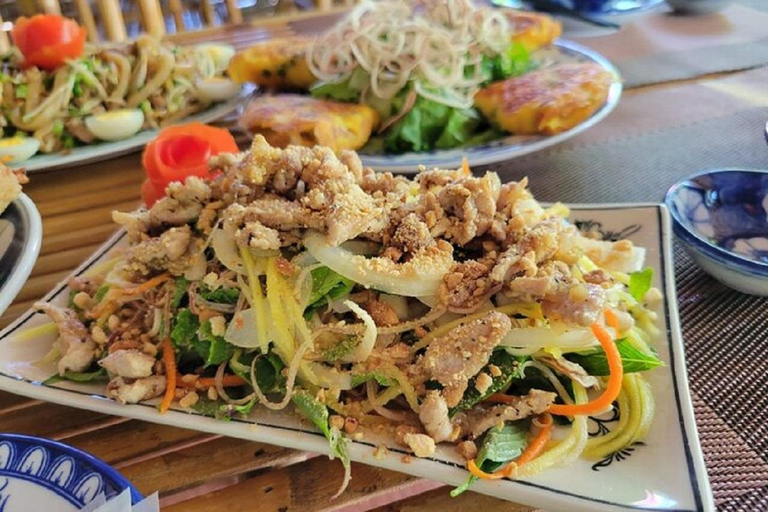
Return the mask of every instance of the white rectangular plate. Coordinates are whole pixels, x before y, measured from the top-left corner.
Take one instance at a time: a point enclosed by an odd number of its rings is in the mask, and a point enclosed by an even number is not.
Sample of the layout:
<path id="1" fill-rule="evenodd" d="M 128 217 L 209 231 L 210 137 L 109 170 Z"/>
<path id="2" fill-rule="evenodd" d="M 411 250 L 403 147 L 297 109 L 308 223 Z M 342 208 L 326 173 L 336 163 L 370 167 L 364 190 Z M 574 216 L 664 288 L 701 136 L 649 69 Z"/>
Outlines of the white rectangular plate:
<path id="1" fill-rule="evenodd" d="M 596 230 L 606 237 L 627 237 L 647 250 L 647 265 L 654 269 L 655 284 L 666 293 L 660 316 L 663 337 L 657 346 L 661 359 L 667 364 L 647 374 L 656 398 L 656 418 L 645 442 L 602 461 L 579 460 L 567 468 L 556 468 L 526 480 L 478 481 L 472 489 L 485 494 L 546 509 L 590 512 L 627 510 L 712 511 L 714 507 L 697 434 L 688 387 L 675 295 L 669 215 L 662 205 L 586 205 L 574 207 L 571 218 L 587 228 Z M 46 316 L 29 311 L 0 333 L 0 389 L 35 398 L 79 408 L 304 450 L 327 453 L 327 444 L 324 437 L 289 411 L 278 413 L 257 409 L 250 418 L 224 422 L 179 409 L 161 415 L 154 404 L 121 405 L 105 398 L 103 385 L 82 385 L 61 382 L 45 387 L 39 383 L 56 372 L 53 366 L 35 363 L 47 353 L 56 335 L 47 335 L 22 341 L 13 339 L 19 332 L 47 321 Z M 464 481 L 468 474 L 452 446 L 440 446 L 433 457 L 402 462 L 402 455 L 407 453 L 391 439 L 367 435 L 363 440 L 349 443 L 352 460 L 455 485 Z M 125 243 L 122 231 L 116 235 L 73 274 L 77 276 L 105 258 L 111 250 Z M 45 299 L 61 304 L 67 300 L 66 283 L 60 283 Z M 391 448 L 387 457 L 379 459 L 373 457 L 374 448 L 383 441 Z M 590 432 L 596 432 L 600 426 L 612 429 L 617 422 L 590 420 Z"/>

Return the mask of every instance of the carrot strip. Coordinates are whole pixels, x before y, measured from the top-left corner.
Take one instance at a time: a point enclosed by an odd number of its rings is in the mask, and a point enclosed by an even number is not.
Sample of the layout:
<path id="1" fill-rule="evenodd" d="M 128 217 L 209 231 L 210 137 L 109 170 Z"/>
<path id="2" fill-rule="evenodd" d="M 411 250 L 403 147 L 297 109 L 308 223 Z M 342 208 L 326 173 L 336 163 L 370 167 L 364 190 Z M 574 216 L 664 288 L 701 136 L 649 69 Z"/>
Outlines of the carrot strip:
<path id="1" fill-rule="evenodd" d="M 540 416 L 542 427 L 537 435 L 531 443 L 526 448 L 520 456 L 515 460 L 515 464 L 519 467 L 531 461 L 540 455 L 544 450 L 551 436 L 553 429 L 553 421 L 551 415 L 545 413 Z"/>
<path id="2" fill-rule="evenodd" d="M 174 399 L 177 379 L 177 371 L 173 347 L 169 338 L 165 338 L 162 344 L 162 359 L 165 366 L 166 378 L 166 388 L 164 396 L 159 408 L 161 413 L 165 413 L 170 407 Z"/>
<path id="3" fill-rule="evenodd" d="M 484 402 L 498 403 L 507 404 L 511 403 L 517 400 L 520 397 L 514 397 L 510 395 L 507 395 L 503 393 L 494 393 L 485 399 Z"/>
<path id="4" fill-rule="evenodd" d="M 114 291 L 122 294 L 133 295 L 141 293 L 155 287 L 171 278 L 168 274 L 161 274 L 141 284 L 131 288 L 119 289 Z"/>
<path id="5" fill-rule="evenodd" d="M 607 325 L 615 330 L 617 334 L 620 332 L 620 328 L 619 321 L 615 313 L 611 309 L 607 308 L 604 311 L 605 321 Z"/>
<path id="6" fill-rule="evenodd" d="M 180 387 L 202 389 L 207 389 L 215 386 L 215 378 L 210 377 L 208 378 L 199 378 L 190 382 L 185 381 L 179 373 L 176 378 L 176 379 Z M 225 375 L 222 379 L 222 387 L 235 387 L 245 385 L 247 381 L 236 375 Z"/>
<path id="7" fill-rule="evenodd" d="M 504 468 L 500 469 L 493 473 L 487 473 L 482 470 L 478 467 L 473 458 L 467 462 L 467 467 L 471 474 L 481 479 L 491 480 L 502 479 L 507 475 L 500 473 Z"/>
<path id="8" fill-rule="evenodd" d="M 606 354 L 610 374 L 607 385 L 603 393 L 596 399 L 587 403 L 570 405 L 554 404 L 550 406 L 549 411 L 552 414 L 570 416 L 592 414 L 606 410 L 618 396 L 621 389 L 623 377 L 623 368 L 620 354 L 609 332 L 602 326 L 598 324 L 592 324 L 591 328 L 593 333 L 600 343 Z"/>
<path id="9" fill-rule="evenodd" d="M 551 415 L 545 413 L 540 416 L 543 420 L 541 429 L 535 438 L 515 461 L 510 462 L 492 473 L 488 473 L 480 469 L 474 460 L 469 460 L 467 464 L 468 470 L 476 477 L 482 479 L 495 480 L 509 477 L 514 474 L 518 467 L 531 461 L 540 455 L 544 450 L 551 436 L 553 428 L 553 421 Z"/>

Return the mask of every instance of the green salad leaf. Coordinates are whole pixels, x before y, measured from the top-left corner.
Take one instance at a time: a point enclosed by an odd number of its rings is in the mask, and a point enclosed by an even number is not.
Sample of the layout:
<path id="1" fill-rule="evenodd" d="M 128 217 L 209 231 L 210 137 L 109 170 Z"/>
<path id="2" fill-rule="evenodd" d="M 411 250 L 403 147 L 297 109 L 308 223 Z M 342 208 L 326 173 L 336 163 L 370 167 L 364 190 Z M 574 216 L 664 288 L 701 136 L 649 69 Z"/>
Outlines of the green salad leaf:
<path id="1" fill-rule="evenodd" d="M 198 291 L 200 297 L 210 302 L 221 304 L 237 304 L 240 294 L 240 290 L 236 288 L 230 288 L 220 287 L 214 290 L 205 285 L 201 285 Z"/>
<path id="2" fill-rule="evenodd" d="M 322 359 L 326 362 L 335 362 L 340 360 L 352 352 L 360 343 L 360 338 L 353 336 L 348 336 L 336 344 L 322 351 Z"/>
<path id="3" fill-rule="evenodd" d="M 453 416 L 457 413 L 471 408 L 493 394 L 500 391 L 508 385 L 513 379 L 520 378 L 522 373 L 522 364 L 527 358 L 527 356 L 519 357 L 513 356 L 503 349 L 494 351 L 489 360 L 489 364 L 495 365 L 500 371 L 500 375 L 492 377 L 492 384 L 484 393 L 480 393 L 475 387 L 475 377 L 469 381 L 468 387 L 459 403 L 449 411 L 449 416 Z M 487 365 L 482 371 L 489 373 Z"/>
<path id="4" fill-rule="evenodd" d="M 514 41 L 506 50 L 492 57 L 484 56 L 482 65 L 484 73 L 487 78 L 486 83 L 503 80 L 523 74 L 530 69 L 531 63 L 530 54 L 523 44 Z"/>
<path id="5" fill-rule="evenodd" d="M 177 309 L 181 304 L 184 298 L 187 294 L 187 289 L 190 281 L 183 277 L 180 277 L 175 280 L 174 291 L 171 300 L 170 305 L 173 310 Z"/>
<path id="6" fill-rule="evenodd" d="M 254 370 L 257 384 L 264 394 L 284 389 L 285 379 L 281 373 L 285 366 L 282 360 L 277 354 L 273 352 L 263 355 L 255 351 L 241 356 L 236 360 L 232 358 L 229 365 L 231 370 L 246 381 L 250 383 L 250 367 L 255 357 L 256 359 Z"/>
<path id="7" fill-rule="evenodd" d="M 617 348 L 621 356 L 624 373 L 632 373 L 650 370 L 664 364 L 655 355 L 647 353 L 639 349 L 626 338 L 623 338 L 616 341 Z M 610 374 L 606 355 L 602 348 L 598 348 L 588 352 L 566 354 L 565 358 L 582 366 L 588 374 L 595 376 L 606 376 Z"/>
<path id="8" fill-rule="evenodd" d="M 297 410 L 318 427 L 328 440 L 330 445 L 332 455 L 339 457 L 343 464 L 346 471 L 349 471 L 350 463 L 346 442 L 346 440 L 337 428 L 332 428 L 329 423 L 329 415 L 328 408 L 323 404 L 318 401 L 311 395 L 305 391 L 298 391 L 292 396 L 292 400 Z"/>
<path id="9" fill-rule="evenodd" d="M 629 274 L 630 281 L 629 282 L 629 292 L 638 302 L 642 302 L 647 292 L 650 290 L 653 277 L 653 268 L 648 267 L 641 271 L 633 272 Z"/>
<path id="10" fill-rule="evenodd" d="M 198 317 L 185 308 L 178 311 L 173 321 L 170 336 L 173 344 L 183 355 L 192 355 L 200 358 L 205 366 L 217 365 L 233 357 L 235 347 L 226 341 L 223 337 L 214 335 L 211 330 L 210 319 L 200 324 Z"/>
<path id="11" fill-rule="evenodd" d="M 493 426 L 485 435 L 475 460 L 476 465 L 484 471 L 490 473 L 495 471 L 504 465 L 520 456 L 528 444 L 528 431 L 529 423 L 526 419 L 513 422 L 506 422 L 502 425 Z M 478 478 L 471 474 L 464 483 L 453 490 L 450 494 L 454 498 L 467 490 Z"/>
<path id="12" fill-rule="evenodd" d="M 67 371 L 63 375 L 55 374 L 41 383 L 44 385 L 48 385 L 62 381 L 84 382 L 107 381 L 109 377 L 105 368 L 100 368 L 91 372 L 75 372 Z"/>
<path id="13" fill-rule="evenodd" d="M 311 271 L 312 283 L 313 286 L 308 305 L 305 311 L 304 315 L 308 318 L 312 316 L 314 312 L 329 302 L 350 292 L 354 286 L 354 282 L 344 277 L 327 267 L 323 266 Z"/>
<path id="14" fill-rule="evenodd" d="M 311 87 L 310 92 L 313 97 L 327 99 L 331 99 L 344 102 L 359 102 L 363 90 L 369 82 L 369 74 L 359 66 L 349 76 L 343 80 L 335 82 L 319 82 Z"/>
<path id="15" fill-rule="evenodd" d="M 473 135 L 483 120 L 477 111 L 473 109 L 450 109 L 447 121 L 443 131 L 435 143 L 435 147 L 439 149 L 449 149 L 464 145 Z"/>

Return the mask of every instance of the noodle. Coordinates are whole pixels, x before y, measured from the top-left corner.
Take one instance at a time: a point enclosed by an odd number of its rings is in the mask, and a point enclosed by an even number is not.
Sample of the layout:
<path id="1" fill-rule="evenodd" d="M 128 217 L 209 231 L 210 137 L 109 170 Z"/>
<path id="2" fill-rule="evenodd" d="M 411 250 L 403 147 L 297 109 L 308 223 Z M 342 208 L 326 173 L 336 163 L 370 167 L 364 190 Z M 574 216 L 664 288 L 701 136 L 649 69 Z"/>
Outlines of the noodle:
<path id="1" fill-rule="evenodd" d="M 475 7 L 471 0 L 424 0 L 417 2 L 390 0 L 375 1 L 366 0 L 352 11 L 347 18 L 322 35 L 316 42 L 308 56 L 308 64 L 313 74 L 323 81 L 331 82 L 345 79 L 359 67 L 369 75 L 369 92 L 378 99 L 392 99 L 412 81 L 418 95 L 455 108 L 463 109 L 472 107 L 474 96 L 484 79 L 481 67 L 483 56 L 497 54 L 508 46 L 510 30 L 507 19 L 497 10 Z M 395 116 L 400 117 L 412 107 L 411 102 Z M 391 125 L 394 121 L 384 120 L 384 125 Z"/>

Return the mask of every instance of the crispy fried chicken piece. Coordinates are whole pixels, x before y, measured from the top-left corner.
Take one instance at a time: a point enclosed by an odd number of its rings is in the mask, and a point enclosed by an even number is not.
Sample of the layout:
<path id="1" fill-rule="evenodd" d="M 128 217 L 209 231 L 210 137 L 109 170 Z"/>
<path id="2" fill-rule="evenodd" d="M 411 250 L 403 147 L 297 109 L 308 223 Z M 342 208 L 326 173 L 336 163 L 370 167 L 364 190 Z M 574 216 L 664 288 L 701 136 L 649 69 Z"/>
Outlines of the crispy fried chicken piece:
<path id="1" fill-rule="evenodd" d="M 66 309 L 47 303 L 37 303 L 33 306 L 39 311 L 46 313 L 56 325 L 59 335 L 58 341 L 61 357 L 58 363 L 58 371 L 61 376 L 67 371 L 82 372 L 90 366 L 96 355 L 97 346 L 84 324 L 80 321 L 72 310 Z"/>
<path id="2" fill-rule="evenodd" d="M 483 317 L 455 328 L 432 342 L 418 364 L 434 379 L 444 386 L 443 395 L 448 407 L 453 407 L 460 401 L 468 385 L 468 380 L 479 372 L 486 364 L 491 353 L 511 327 L 511 321 L 506 315 L 493 311 Z"/>
<path id="3" fill-rule="evenodd" d="M 184 183 L 178 182 L 171 182 L 166 189 L 166 196 L 155 203 L 149 211 L 149 218 L 151 223 L 156 226 L 166 225 L 171 226 L 180 226 L 188 223 L 198 218 L 206 203 L 210 202 L 211 194 L 211 189 L 208 184 L 199 177 L 188 177 Z"/>
<path id="4" fill-rule="evenodd" d="M 427 433 L 438 443 L 444 441 L 453 439 L 454 427 L 449 417 L 448 407 L 444 398 L 437 390 L 429 390 L 426 395 L 420 406 L 419 418 Z"/>
<path id="5" fill-rule="evenodd" d="M 501 405 L 478 405 L 465 413 L 457 414 L 453 421 L 461 427 L 462 435 L 467 435 L 473 438 L 477 438 L 491 428 L 506 421 L 512 421 L 522 419 L 546 411 L 555 399 L 555 393 L 532 389 L 529 394 L 517 397 L 513 403 Z"/>
<path id="6" fill-rule="evenodd" d="M 410 213 L 403 218 L 395 230 L 391 243 L 405 253 L 414 254 L 424 249 L 435 245 L 435 240 L 431 235 L 428 227 L 420 217 L 414 213 Z"/>
<path id="7" fill-rule="evenodd" d="M 163 271 L 167 270 L 173 275 L 182 275 L 188 268 L 194 255 L 200 252 L 200 245 L 192 235 L 189 226 L 171 228 L 156 238 L 152 238 L 132 246 L 127 252 L 128 270 L 146 275 L 154 271 Z"/>
<path id="8" fill-rule="evenodd" d="M 148 377 L 152 375 L 152 371 L 156 360 L 154 357 L 135 349 L 118 350 L 111 353 L 106 357 L 100 360 L 99 364 L 108 371 L 110 375 L 133 379 Z"/>
<path id="9" fill-rule="evenodd" d="M 438 201 L 450 223 L 444 235 L 460 245 L 465 245 L 475 238 L 484 234 L 490 227 L 496 212 L 496 203 L 498 199 L 501 185 L 500 180 L 497 174 L 488 172 L 483 178 L 467 177 L 443 186 L 437 194 Z"/>
<path id="10" fill-rule="evenodd" d="M 166 386 L 166 377 L 161 375 L 157 375 L 134 380 L 117 376 L 109 382 L 107 386 L 107 396 L 117 401 L 122 404 L 128 404 L 137 403 L 157 397 L 164 393 Z"/>

